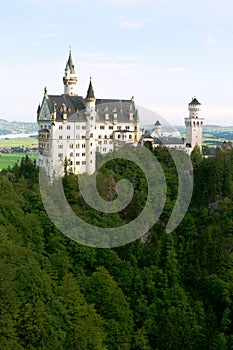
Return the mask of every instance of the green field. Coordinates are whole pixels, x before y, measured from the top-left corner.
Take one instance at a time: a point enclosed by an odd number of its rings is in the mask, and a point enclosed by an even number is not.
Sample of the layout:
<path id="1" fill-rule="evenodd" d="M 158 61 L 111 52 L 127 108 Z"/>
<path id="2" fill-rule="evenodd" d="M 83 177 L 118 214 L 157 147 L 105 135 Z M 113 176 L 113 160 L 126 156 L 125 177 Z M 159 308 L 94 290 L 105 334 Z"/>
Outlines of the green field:
<path id="1" fill-rule="evenodd" d="M 0 154 L 0 170 L 5 169 L 9 167 L 12 167 L 15 163 L 20 162 L 22 157 L 25 157 L 26 154 L 24 153 L 12 153 L 8 154 Z M 36 159 L 37 155 L 36 151 L 31 153 L 28 153 L 30 159 Z"/>
<path id="2" fill-rule="evenodd" d="M 13 139 L 3 138 L 5 139 L 0 139 L 0 148 L 4 148 L 19 147 L 23 147 L 23 146 L 27 148 L 28 147 L 37 147 L 38 145 L 38 140 L 33 138 L 11 138 Z"/>

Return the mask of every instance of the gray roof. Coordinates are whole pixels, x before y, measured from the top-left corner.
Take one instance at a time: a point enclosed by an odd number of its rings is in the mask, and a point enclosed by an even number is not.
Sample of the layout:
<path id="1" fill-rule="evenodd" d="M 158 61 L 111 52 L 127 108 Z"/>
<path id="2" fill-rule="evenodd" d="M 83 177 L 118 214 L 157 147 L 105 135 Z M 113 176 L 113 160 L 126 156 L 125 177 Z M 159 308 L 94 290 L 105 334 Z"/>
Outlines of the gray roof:
<path id="1" fill-rule="evenodd" d="M 105 115 L 108 114 L 109 116 L 108 120 L 110 123 L 114 121 L 114 114 L 117 113 L 117 122 L 130 122 L 130 112 L 134 113 L 133 114 L 133 120 L 134 122 L 138 121 L 138 112 L 133 101 L 131 100 L 105 99 L 96 99 L 96 122 L 105 122 Z M 63 111 L 66 107 L 67 119 L 69 121 L 86 121 L 85 112 L 86 99 L 81 96 L 71 96 L 63 94 L 64 95 L 49 95 L 46 99 L 50 112 L 50 113 L 54 113 L 54 105 L 56 108 L 56 120 L 58 121 L 63 119 Z"/>
<path id="2" fill-rule="evenodd" d="M 94 93 L 93 86 L 92 85 L 92 81 L 90 79 L 89 89 L 88 87 L 87 96 L 86 98 L 88 99 L 92 99 L 95 98 Z"/>
<path id="3" fill-rule="evenodd" d="M 201 105 L 201 103 L 199 103 L 199 101 L 195 98 L 194 97 L 189 105 Z"/>
<path id="4" fill-rule="evenodd" d="M 155 143 L 156 144 L 166 145 L 175 144 L 180 144 L 180 145 L 184 144 L 183 140 L 182 138 L 174 137 L 168 137 L 162 136 L 158 138 L 159 137 L 154 137 L 150 135 L 153 133 L 153 130 L 146 130 L 144 134 L 143 134 L 141 138 L 145 140 L 143 141 L 147 141 L 147 140 Z"/>
<path id="5" fill-rule="evenodd" d="M 69 55 L 69 57 L 67 63 L 70 69 L 70 73 L 73 74 L 75 74 L 75 71 L 73 62 L 71 53 L 71 49 Z"/>
<path id="6" fill-rule="evenodd" d="M 157 120 L 155 124 L 153 125 L 157 126 L 161 126 L 161 123 Z"/>
<path id="7" fill-rule="evenodd" d="M 72 96 L 66 95 L 62 94 L 64 95 L 48 95 L 46 101 L 48 105 L 51 114 L 52 113 L 54 112 L 54 106 L 55 104 L 56 112 L 56 120 L 58 121 L 63 119 L 63 110 L 65 106 L 66 108 L 67 118 L 71 117 L 75 112 L 75 114 L 81 111 L 85 108 L 85 100 L 80 96 Z M 83 115 L 82 118 L 83 120 Z"/>

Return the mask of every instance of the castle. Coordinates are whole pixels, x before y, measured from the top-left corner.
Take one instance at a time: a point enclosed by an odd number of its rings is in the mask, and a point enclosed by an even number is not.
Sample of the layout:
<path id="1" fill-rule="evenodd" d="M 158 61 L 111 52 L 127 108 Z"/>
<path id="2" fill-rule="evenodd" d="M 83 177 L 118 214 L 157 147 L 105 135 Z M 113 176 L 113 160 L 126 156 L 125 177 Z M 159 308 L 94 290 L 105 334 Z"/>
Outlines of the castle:
<path id="1" fill-rule="evenodd" d="M 142 134 L 139 142 L 143 145 L 150 145 L 150 148 L 162 147 L 173 148 L 185 151 L 186 153 L 190 155 L 194 147 L 197 145 L 202 149 L 202 134 L 204 119 L 199 117 L 200 107 L 201 105 L 196 98 L 192 98 L 192 101 L 190 102 L 188 107 L 189 111 L 189 117 L 185 119 L 186 134 L 186 138 L 182 139 L 177 137 L 167 137 L 162 134 L 161 129 L 161 123 L 157 120 L 155 124 L 153 130 L 142 130 Z"/>
<path id="2" fill-rule="evenodd" d="M 45 87 L 42 103 L 38 105 L 37 115 L 39 152 L 37 160 L 38 167 L 44 167 L 50 177 L 56 176 L 60 176 L 64 174 L 64 165 L 65 163 L 74 174 L 79 174 L 84 173 L 93 174 L 96 168 L 96 152 L 105 153 L 110 152 L 121 147 L 126 144 L 133 146 L 145 143 L 145 141 L 152 142 L 154 148 L 157 144 L 157 140 L 161 144 L 163 141 L 161 137 L 161 126 L 159 122 L 156 123 L 155 128 L 150 135 L 140 135 L 139 115 L 133 97 L 129 100 L 111 99 L 96 99 L 91 78 L 86 97 L 79 96 L 76 90 L 78 81 L 70 51 L 68 60 L 66 64 L 63 80 L 64 88 L 64 94 L 60 95 L 49 95 Z M 181 145 L 179 141 L 179 148 L 185 149 L 189 154 L 196 144 L 201 147 L 202 143 L 202 133 L 203 119 L 199 117 L 200 104 L 195 97 L 189 105 L 190 117 L 185 119 L 186 131 L 186 142 Z M 170 140 L 170 144 L 166 147 L 178 147 Z M 148 136 L 149 140 L 145 137 Z"/>

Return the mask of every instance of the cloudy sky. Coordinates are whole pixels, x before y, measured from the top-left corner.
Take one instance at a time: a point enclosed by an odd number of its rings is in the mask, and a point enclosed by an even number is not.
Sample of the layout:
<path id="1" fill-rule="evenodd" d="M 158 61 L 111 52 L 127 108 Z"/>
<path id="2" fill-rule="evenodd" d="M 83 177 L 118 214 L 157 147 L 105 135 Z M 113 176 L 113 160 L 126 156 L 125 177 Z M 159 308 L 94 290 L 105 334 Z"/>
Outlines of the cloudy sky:
<path id="1" fill-rule="evenodd" d="M 1 5 L 0 37 L 1 51 L 0 67 L 1 97 L 0 118 L 11 120 L 36 121 L 36 109 L 43 96 L 43 90 L 46 85 L 49 94 L 63 94 L 62 79 L 70 45 L 78 78 L 78 95 L 86 95 L 90 74 L 92 78 L 96 97 L 103 98 L 130 98 L 134 96 L 137 104 L 153 110 L 161 115 L 173 125 L 183 125 L 183 119 L 188 113 L 187 109 L 192 97 L 196 96 L 202 104 L 202 115 L 206 120 L 206 124 L 233 125 L 233 2 L 228 0 L 89 0 L 17 0 L 5 1 Z"/>

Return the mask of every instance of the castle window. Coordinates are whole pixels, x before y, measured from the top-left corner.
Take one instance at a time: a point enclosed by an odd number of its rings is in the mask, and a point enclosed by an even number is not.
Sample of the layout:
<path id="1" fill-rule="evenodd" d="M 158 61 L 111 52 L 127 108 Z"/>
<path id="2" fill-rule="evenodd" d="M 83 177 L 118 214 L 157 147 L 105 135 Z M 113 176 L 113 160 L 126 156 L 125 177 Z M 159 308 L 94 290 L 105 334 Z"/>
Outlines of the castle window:
<path id="1" fill-rule="evenodd" d="M 126 126 L 126 130 L 129 130 L 131 128 L 128 126 Z"/>
<path id="2" fill-rule="evenodd" d="M 82 144 L 82 148 L 85 148 L 86 145 L 84 144 Z"/>
<path id="3" fill-rule="evenodd" d="M 82 139 L 85 139 L 87 137 L 84 135 L 82 135 Z"/>
<path id="4" fill-rule="evenodd" d="M 63 153 L 59 153 L 58 156 L 60 160 L 63 159 Z"/>
<path id="5" fill-rule="evenodd" d="M 101 135 L 99 135 L 98 137 L 100 140 L 101 136 Z"/>
<path id="6" fill-rule="evenodd" d="M 76 153 L 76 157 L 79 157 L 80 155 L 80 153 Z"/>
<path id="7" fill-rule="evenodd" d="M 70 148 L 73 148 L 73 144 L 70 144 Z"/>
<path id="8" fill-rule="evenodd" d="M 82 157 L 85 157 L 85 153 L 82 153 Z"/>
<path id="9" fill-rule="evenodd" d="M 82 165 L 86 165 L 86 161 L 82 161 Z"/>
<path id="10" fill-rule="evenodd" d="M 129 139 L 132 139 L 132 135 L 129 135 Z"/>
<path id="11" fill-rule="evenodd" d="M 70 165 L 73 165 L 73 161 L 70 161 Z"/>
<path id="12" fill-rule="evenodd" d="M 105 126 L 101 125 L 100 128 L 102 130 L 106 129 L 105 128 Z"/>
<path id="13" fill-rule="evenodd" d="M 71 152 L 70 155 L 70 157 L 73 157 L 73 152 Z"/>
<path id="14" fill-rule="evenodd" d="M 107 144 L 107 140 L 104 140 L 104 144 Z"/>
<path id="15" fill-rule="evenodd" d="M 60 135 L 59 138 L 59 140 L 62 140 L 62 135 Z"/>
<path id="16" fill-rule="evenodd" d="M 103 148 L 103 152 L 106 152 L 108 150 L 105 148 Z"/>
<path id="17" fill-rule="evenodd" d="M 80 161 L 76 161 L 76 165 L 80 165 Z"/>
<path id="18" fill-rule="evenodd" d="M 67 125 L 67 130 L 70 130 L 71 126 L 70 128 L 70 125 Z"/>
<path id="19" fill-rule="evenodd" d="M 86 126 L 84 125 L 83 124 L 82 129 L 86 129 Z"/>
<path id="20" fill-rule="evenodd" d="M 106 140 L 108 138 L 106 134 L 104 137 Z"/>
<path id="21" fill-rule="evenodd" d="M 58 147 L 59 149 L 63 149 L 63 145 L 59 145 Z"/>
<path id="22" fill-rule="evenodd" d="M 70 135 L 68 135 L 67 138 L 68 141 L 70 139 Z"/>
<path id="23" fill-rule="evenodd" d="M 91 142 L 90 146 L 94 145 L 92 144 Z"/>
<path id="24" fill-rule="evenodd" d="M 76 145 L 76 148 L 80 148 L 80 144 L 78 142 Z"/>
<path id="25" fill-rule="evenodd" d="M 113 126 L 111 125 L 109 125 L 109 129 L 112 130 L 113 130 Z"/>
<path id="26" fill-rule="evenodd" d="M 93 138 L 93 133 L 91 133 L 90 136 L 90 138 Z"/>
<path id="27" fill-rule="evenodd" d="M 76 130 L 79 130 L 80 129 L 80 125 L 76 125 Z"/>
<path id="28" fill-rule="evenodd" d="M 121 137 L 120 133 L 118 136 L 118 139 L 122 138 Z"/>
<path id="29" fill-rule="evenodd" d="M 59 130 L 62 130 L 63 128 L 63 126 L 61 125 L 59 125 Z"/>

